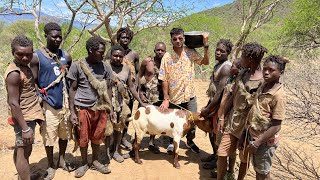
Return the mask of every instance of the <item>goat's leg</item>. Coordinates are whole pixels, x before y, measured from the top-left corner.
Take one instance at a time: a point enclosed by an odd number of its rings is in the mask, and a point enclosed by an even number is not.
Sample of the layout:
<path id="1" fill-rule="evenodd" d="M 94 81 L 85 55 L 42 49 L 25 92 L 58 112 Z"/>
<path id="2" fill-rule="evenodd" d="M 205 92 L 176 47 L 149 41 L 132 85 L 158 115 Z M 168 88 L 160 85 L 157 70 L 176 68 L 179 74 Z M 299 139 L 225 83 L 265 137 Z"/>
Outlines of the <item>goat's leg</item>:
<path id="1" fill-rule="evenodd" d="M 134 148 L 135 157 L 134 158 L 135 163 L 142 164 L 142 162 L 139 156 L 139 152 L 141 140 L 140 142 L 137 137 L 137 133 L 135 133 Z"/>
<path id="2" fill-rule="evenodd" d="M 176 137 L 173 139 L 174 143 L 173 141 L 174 147 L 174 153 L 173 166 L 178 169 L 180 168 L 180 165 L 178 161 L 178 157 L 179 147 L 181 137 L 180 139 L 180 137 L 176 138 Z"/>

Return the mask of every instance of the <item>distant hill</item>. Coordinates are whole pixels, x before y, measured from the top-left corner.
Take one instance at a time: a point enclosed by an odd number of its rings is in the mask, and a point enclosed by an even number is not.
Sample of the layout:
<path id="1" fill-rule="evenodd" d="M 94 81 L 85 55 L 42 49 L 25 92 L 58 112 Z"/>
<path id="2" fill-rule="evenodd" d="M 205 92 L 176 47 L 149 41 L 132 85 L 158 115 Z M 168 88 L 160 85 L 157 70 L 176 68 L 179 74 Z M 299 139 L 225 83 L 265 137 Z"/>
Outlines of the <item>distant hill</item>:
<path id="1" fill-rule="evenodd" d="M 9 14 L 7 15 L 0 15 L 0 23 L 1 21 L 4 22 L 6 24 L 10 24 L 16 22 L 20 20 L 28 20 L 33 21 L 34 19 L 33 15 L 31 14 L 23 14 L 19 15 L 13 14 Z M 69 23 L 70 21 L 70 19 L 61 18 L 54 16 L 46 14 L 47 13 L 40 12 L 40 22 L 45 22 L 52 21 L 60 23 L 66 22 Z M 82 28 L 81 22 L 76 20 L 74 22 L 74 26 L 79 29 Z M 19 9 L 14 9 L 14 11 L 19 12 L 23 12 L 23 10 Z M 95 24 L 89 26 L 86 28 L 92 28 L 90 27 L 95 26 Z M 7 11 L 8 13 L 8 10 Z"/>

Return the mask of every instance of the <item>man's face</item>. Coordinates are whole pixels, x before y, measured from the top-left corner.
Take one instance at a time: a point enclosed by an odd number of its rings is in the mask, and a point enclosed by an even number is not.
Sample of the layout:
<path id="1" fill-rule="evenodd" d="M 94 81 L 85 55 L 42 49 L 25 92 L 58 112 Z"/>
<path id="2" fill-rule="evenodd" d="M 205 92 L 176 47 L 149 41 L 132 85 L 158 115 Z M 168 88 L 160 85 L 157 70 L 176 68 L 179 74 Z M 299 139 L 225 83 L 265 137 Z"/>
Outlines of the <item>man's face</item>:
<path id="1" fill-rule="evenodd" d="M 185 38 L 183 34 L 173 34 L 171 38 L 171 40 L 173 47 L 178 48 L 179 48 L 183 47 L 185 40 Z"/>
<path id="2" fill-rule="evenodd" d="M 62 41 L 62 33 L 61 31 L 53 30 L 51 31 L 46 35 L 45 36 L 47 40 L 47 46 L 50 47 L 59 48 L 60 45 Z"/>
<path id="3" fill-rule="evenodd" d="M 131 41 L 131 40 L 128 35 L 127 33 L 123 33 L 120 35 L 119 44 L 124 47 L 130 46 L 129 45 Z"/>
<path id="4" fill-rule="evenodd" d="M 17 45 L 14 48 L 13 53 L 14 59 L 19 63 L 26 66 L 29 64 L 33 57 L 33 48 L 34 47 L 30 46 L 25 47 Z"/>
<path id="5" fill-rule="evenodd" d="M 99 44 L 99 49 L 94 51 L 92 51 L 92 54 L 91 52 L 93 59 L 94 59 L 98 62 L 100 62 L 104 59 L 105 47 L 103 44 Z"/>
<path id="6" fill-rule="evenodd" d="M 162 59 L 162 58 L 166 52 L 166 46 L 163 44 L 157 44 L 155 47 L 154 51 L 155 53 L 156 58 L 158 59 Z"/>
<path id="7" fill-rule="evenodd" d="M 113 51 L 111 55 L 111 59 L 110 63 L 115 66 L 121 66 L 122 62 L 123 62 L 124 52 L 120 50 L 116 50 L 114 51 Z"/>
<path id="8" fill-rule="evenodd" d="M 270 82 L 278 81 L 280 77 L 281 73 L 277 64 L 273 62 L 270 61 L 266 63 L 263 66 L 263 75 L 265 82 L 269 83 Z"/>
<path id="9" fill-rule="evenodd" d="M 220 43 L 216 48 L 215 53 L 215 59 L 218 61 L 223 61 L 227 60 L 228 56 L 228 54 L 226 46 Z"/>
<path id="10" fill-rule="evenodd" d="M 251 62 L 251 58 L 249 57 L 247 57 L 243 55 L 241 55 L 240 60 L 240 66 L 246 69 L 249 68 L 250 68 Z"/>

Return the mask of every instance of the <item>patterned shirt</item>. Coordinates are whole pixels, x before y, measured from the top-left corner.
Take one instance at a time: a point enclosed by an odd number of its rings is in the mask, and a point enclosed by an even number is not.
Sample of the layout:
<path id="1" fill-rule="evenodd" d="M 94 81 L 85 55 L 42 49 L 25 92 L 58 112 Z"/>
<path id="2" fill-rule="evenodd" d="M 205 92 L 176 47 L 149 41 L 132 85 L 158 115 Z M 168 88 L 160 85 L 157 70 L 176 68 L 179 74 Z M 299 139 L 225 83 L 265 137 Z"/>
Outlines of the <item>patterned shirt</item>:
<path id="1" fill-rule="evenodd" d="M 184 103 L 190 101 L 190 98 L 193 98 L 195 95 L 193 82 L 194 70 L 195 63 L 200 65 L 203 58 L 202 58 L 198 52 L 193 49 L 191 49 L 184 47 L 180 57 L 177 55 L 173 49 L 170 51 L 166 52 L 162 59 L 159 74 L 159 79 L 168 83 L 168 87 L 170 102 L 178 104 Z"/>

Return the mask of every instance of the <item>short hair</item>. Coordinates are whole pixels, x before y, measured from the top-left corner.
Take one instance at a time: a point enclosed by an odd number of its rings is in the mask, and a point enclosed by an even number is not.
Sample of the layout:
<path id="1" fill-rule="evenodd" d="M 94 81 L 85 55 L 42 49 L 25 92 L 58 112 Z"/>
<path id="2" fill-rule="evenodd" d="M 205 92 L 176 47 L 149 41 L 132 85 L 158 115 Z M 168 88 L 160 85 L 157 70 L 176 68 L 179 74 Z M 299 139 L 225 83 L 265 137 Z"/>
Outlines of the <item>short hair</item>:
<path id="1" fill-rule="evenodd" d="M 228 54 L 230 54 L 231 51 L 233 46 L 232 41 L 231 43 L 230 39 L 220 39 L 217 43 L 217 47 L 219 44 L 223 44 L 226 48 Z"/>
<path id="2" fill-rule="evenodd" d="M 289 60 L 285 58 L 278 55 L 269 55 L 268 57 L 264 58 L 264 64 L 269 63 L 267 62 L 272 62 L 276 64 L 277 64 L 278 67 L 281 72 L 283 72 L 285 69 L 286 64 L 289 63 Z"/>
<path id="3" fill-rule="evenodd" d="M 128 36 L 130 40 L 131 41 L 133 37 L 133 31 L 129 29 L 131 28 L 128 27 L 124 27 L 126 28 L 120 28 L 117 32 L 116 37 L 117 35 L 117 41 L 119 41 L 121 36 L 121 34 L 126 33 Z"/>
<path id="4" fill-rule="evenodd" d="M 120 45 L 116 44 L 118 45 L 113 45 L 110 50 L 111 56 L 113 52 L 114 51 L 118 50 L 124 52 L 125 52 L 124 48 Z"/>
<path id="5" fill-rule="evenodd" d="M 94 36 L 90 38 L 86 41 L 86 48 L 88 53 L 91 51 L 89 50 L 94 51 L 95 51 L 99 49 L 99 45 L 101 44 L 105 46 L 106 45 L 105 41 L 100 37 L 98 36 Z"/>
<path id="6" fill-rule="evenodd" d="M 17 36 L 13 39 L 11 43 L 11 47 L 12 53 L 14 52 L 15 48 L 15 46 L 19 45 L 17 46 L 27 47 L 31 46 L 33 49 L 33 41 L 27 37 L 23 35 L 19 35 Z"/>
<path id="7" fill-rule="evenodd" d="M 165 43 L 163 42 L 157 42 L 155 45 L 155 47 L 159 45 L 164 45 L 166 47 Z"/>
<path id="8" fill-rule="evenodd" d="M 263 59 L 264 53 L 266 53 L 269 51 L 266 48 L 259 44 L 255 42 L 251 42 L 246 44 L 242 47 L 242 55 L 246 56 L 244 57 L 249 57 L 256 61 L 261 62 L 262 57 Z"/>
<path id="9" fill-rule="evenodd" d="M 181 28 L 174 28 L 170 31 L 170 35 L 171 37 L 176 34 L 183 34 L 184 36 L 184 30 Z"/>
<path id="10" fill-rule="evenodd" d="M 44 26 L 44 30 L 45 34 L 49 34 L 50 32 L 54 30 L 59 31 L 61 31 L 61 26 L 54 22 L 50 22 L 48 23 Z"/>

